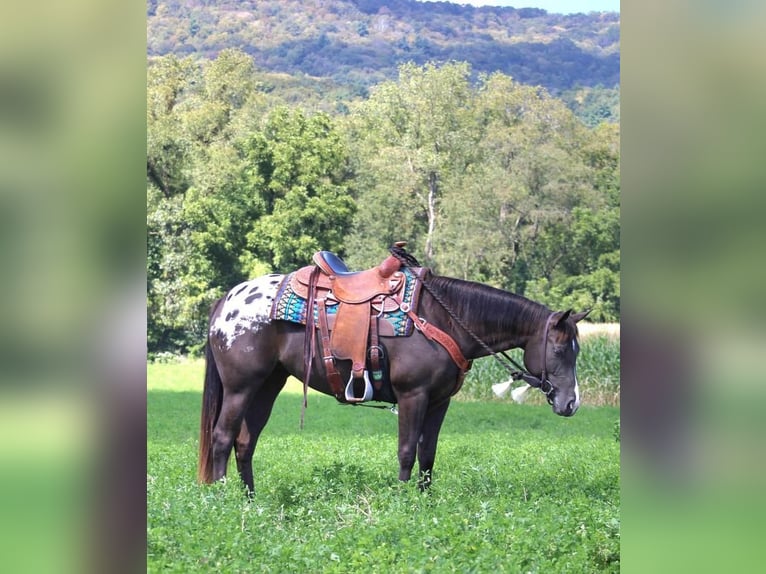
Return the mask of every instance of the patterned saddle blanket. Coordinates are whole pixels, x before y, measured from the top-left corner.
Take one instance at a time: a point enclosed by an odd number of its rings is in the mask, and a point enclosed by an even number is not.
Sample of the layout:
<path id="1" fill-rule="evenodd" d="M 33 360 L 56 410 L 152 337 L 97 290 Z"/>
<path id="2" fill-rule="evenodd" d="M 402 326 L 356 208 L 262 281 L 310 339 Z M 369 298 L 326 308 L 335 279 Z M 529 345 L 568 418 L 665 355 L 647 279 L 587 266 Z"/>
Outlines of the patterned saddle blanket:
<path id="1" fill-rule="evenodd" d="M 274 320 L 282 320 L 305 325 L 308 317 L 307 300 L 296 293 L 293 287 L 293 277 L 296 271 L 287 275 L 280 286 L 273 302 L 270 317 Z M 397 337 L 410 336 L 414 330 L 413 320 L 398 306 L 392 309 L 390 304 L 385 304 L 377 309 L 380 313 L 379 332 L 380 336 L 389 337 Z M 416 271 L 406 267 L 401 269 L 405 276 L 405 284 L 402 290 L 402 302 L 412 309 L 418 309 L 421 282 L 417 278 Z M 333 330 L 335 318 L 338 310 L 338 302 L 328 298 L 326 305 L 329 330 Z M 314 327 L 319 329 L 319 312 L 316 303 L 313 310 Z M 373 303 L 373 309 L 377 304 Z"/>

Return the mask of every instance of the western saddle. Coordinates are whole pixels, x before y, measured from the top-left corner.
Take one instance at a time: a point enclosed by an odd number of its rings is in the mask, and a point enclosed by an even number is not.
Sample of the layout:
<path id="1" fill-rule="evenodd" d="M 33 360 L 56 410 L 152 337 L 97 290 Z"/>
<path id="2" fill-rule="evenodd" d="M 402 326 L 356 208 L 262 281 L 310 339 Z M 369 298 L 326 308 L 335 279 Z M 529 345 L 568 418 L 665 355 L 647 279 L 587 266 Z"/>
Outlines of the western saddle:
<path id="1" fill-rule="evenodd" d="M 319 251 L 312 256 L 314 264 L 301 268 L 292 275 L 291 286 L 295 294 L 307 301 L 306 339 L 305 343 L 304 406 L 315 348 L 315 328 L 319 329 L 322 346 L 322 357 L 330 387 L 339 402 L 359 403 L 371 400 L 375 390 L 380 391 L 384 375 L 381 365 L 383 351 L 378 336 L 394 335 L 379 328 L 379 319 L 383 314 L 400 310 L 413 321 L 414 328 L 429 340 L 440 344 L 448 353 L 458 368 L 458 376 L 453 394 L 457 393 L 472 362 L 465 358 L 458 344 L 449 334 L 417 315 L 410 302 L 405 300 L 406 274 L 401 269 L 404 262 L 393 254 L 395 249 L 402 253 L 405 242 L 397 242 L 388 256 L 377 266 L 364 271 L 352 272 L 338 256 L 328 251 Z M 335 364 L 335 359 L 352 361 L 351 375 L 345 386 Z M 418 290 L 429 270 L 405 263 L 418 279 L 411 299 L 416 302 Z M 337 306 L 335 314 L 328 314 L 327 308 Z M 368 357 L 373 383 L 366 367 Z M 381 321 L 382 326 L 390 325 L 388 321 Z"/>
<path id="2" fill-rule="evenodd" d="M 308 300 L 308 313 L 312 313 L 316 302 L 317 314 L 315 318 L 319 328 L 322 345 L 322 357 L 330 385 L 337 399 L 344 402 L 356 403 L 371 400 L 374 392 L 366 365 L 369 339 L 369 356 L 375 389 L 379 390 L 382 383 L 383 375 L 380 365 L 382 350 L 379 343 L 378 320 L 382 313 L 394 311 L 406 305 L 401 302 L 407 277 L 401 270 L 401 262 L 394 255 L 389 255 L 377 266 L 364 271 L 352 272 L 338 256 L 328 251 L 319 251 L 312 256 L 314 264 L 298 269 L 292 279 L 292 287 L 297 295 Z M 352 364 L 351 375 L 345 387 L 335 364 L 335 360 L 350 360 Z M 307 338 L 313 350 L 314 332 L 314 321 L 310 317 L 307 321 Z M 337 305 L 334 322 L 330 325 L 326 308 Z M 355 382 L 357 390 L 363 385 L 362 392 L 355 392 Z M 307 370 L 312 360 L 307 359 Z"/>

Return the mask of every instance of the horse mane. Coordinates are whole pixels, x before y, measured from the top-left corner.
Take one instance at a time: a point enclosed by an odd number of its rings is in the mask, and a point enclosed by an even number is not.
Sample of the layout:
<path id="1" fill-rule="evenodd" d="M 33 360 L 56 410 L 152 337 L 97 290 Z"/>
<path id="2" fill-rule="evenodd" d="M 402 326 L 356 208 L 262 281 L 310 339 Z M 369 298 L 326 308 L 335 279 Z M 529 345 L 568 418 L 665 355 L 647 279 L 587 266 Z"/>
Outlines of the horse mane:
<path id="1" fill-rule="evenodd" d="M 532 325 L 536 325 L 545 320 L 551 312 L 548 307 L 519 295 L 480 283 L 441 276 L 432 275 L 428 280 L 429 286 L 443 298 L 453 312 L 471 329 L 478 329 L 486 333 L 515 332 L 524 332 Z"/>

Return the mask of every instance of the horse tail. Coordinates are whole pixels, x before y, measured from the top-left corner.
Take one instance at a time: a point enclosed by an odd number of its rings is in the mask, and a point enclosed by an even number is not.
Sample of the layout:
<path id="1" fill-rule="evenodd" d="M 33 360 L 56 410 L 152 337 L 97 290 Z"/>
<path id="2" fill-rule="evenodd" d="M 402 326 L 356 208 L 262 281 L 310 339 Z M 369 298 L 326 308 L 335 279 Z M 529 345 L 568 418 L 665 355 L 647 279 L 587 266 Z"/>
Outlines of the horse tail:
<path id="1" fill-rule="evenodd" d="M 213 461 L 212 452 L 213 430 L 221 410 L 223 395 L 223 386 L 208 335 L 205 349 L 206 369 L 203 389 L 199 445 L 198 479 L 199 483 L 213 483 Z M 212 317 L 223 300 L 223 298 L 217 301 L 212 307 L 210 316 Z"/>

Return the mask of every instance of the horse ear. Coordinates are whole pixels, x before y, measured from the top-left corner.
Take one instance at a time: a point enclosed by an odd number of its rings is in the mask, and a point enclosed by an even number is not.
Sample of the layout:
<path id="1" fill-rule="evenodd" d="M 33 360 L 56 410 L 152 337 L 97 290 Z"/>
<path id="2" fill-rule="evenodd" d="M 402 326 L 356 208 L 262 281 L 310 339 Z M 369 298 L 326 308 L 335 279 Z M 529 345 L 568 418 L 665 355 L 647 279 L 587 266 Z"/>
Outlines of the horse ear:
<path id="1" fill-rule="evenodd" d="M 578 322 L 586 317 L 592 310 L 593 309 L 589 309 L 585 311 L 580 313 L 576 313 L 571 315 L 575 322 Z"/>
<path id="2" fill-rule="evenodd" d="M 563 312 L 561 316 L 557 321 L 556 323 L 556 327 L 561 327 L 566 321 L 570 315 L 572 311 L 572 309 Z"/>

